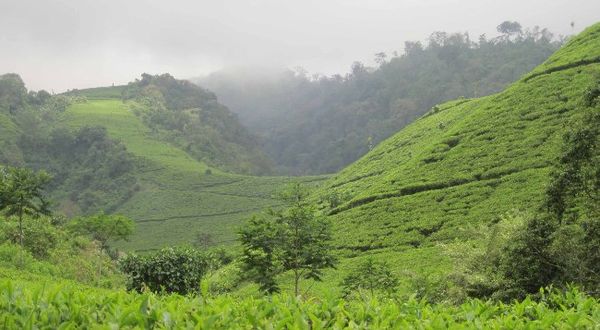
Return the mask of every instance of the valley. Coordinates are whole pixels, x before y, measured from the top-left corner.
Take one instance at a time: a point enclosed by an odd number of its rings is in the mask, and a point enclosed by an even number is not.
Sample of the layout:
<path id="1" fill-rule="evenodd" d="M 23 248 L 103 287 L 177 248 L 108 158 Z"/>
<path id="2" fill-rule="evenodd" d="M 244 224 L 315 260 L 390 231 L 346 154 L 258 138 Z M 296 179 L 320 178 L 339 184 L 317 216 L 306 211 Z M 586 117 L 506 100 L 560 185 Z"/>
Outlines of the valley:
<path id="1" fill-rule="evenodd" d="M 349 74 L 309 77 L 301 70 L 254 76 L 223 70 L 193 82 L 164 74 L 144 74 L 124 85 L 74 89 L 58 94 L 28 89 L 19 74 L 0 74 L 0 328 L 184 329 L 360 329 L 415 328 L 420 329 L 555 328 L 596 329 L 600 321 L 600 22 L 573 36 L 556 38 L 545 28 L 522 29 L 517 21 L 505 21 L 496 28 L 500 35 L 471 41 L 468 33 L 432 33 L 426 45 L 407 41 L 404 54 L 377 53 L 377 68 L 355 62 Z"/>

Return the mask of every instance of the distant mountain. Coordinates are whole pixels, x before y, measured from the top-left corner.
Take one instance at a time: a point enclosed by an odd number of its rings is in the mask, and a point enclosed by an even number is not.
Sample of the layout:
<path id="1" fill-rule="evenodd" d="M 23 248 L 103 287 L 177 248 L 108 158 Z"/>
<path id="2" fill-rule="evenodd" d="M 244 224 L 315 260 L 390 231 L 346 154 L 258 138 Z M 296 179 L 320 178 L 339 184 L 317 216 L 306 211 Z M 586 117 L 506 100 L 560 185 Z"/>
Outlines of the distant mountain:
<path id="1" fill-rule="evenodd" d="M 357 62 L 352 65 L 351 73 L 344 76 L 309 76 L 301 70 L 296 71 L 253 68 L 224 70 L 193 81 L 215 92 L 221 102 L 237 113 L 250 131 L 262 138 L 265 151 L 275 164 L 278 172 L 297 175 L 316 173 L 334 173 L 364 155 L 370 148 L 421 116 L 438 103 L 461 97 L 478 97 L 498 92 L 549 57 L 560 45 L 546 29 L 535 29 L 504 34 L 491 39 L 482 36 L 474 42 L 467 33 L 450 34 L 439 32 L 432 34 L 427 45 L 416 42 L 406 42 L 404 54 L 387 57 L 384 53 L 377 54 L 378 68 L 369 68 Z"/>

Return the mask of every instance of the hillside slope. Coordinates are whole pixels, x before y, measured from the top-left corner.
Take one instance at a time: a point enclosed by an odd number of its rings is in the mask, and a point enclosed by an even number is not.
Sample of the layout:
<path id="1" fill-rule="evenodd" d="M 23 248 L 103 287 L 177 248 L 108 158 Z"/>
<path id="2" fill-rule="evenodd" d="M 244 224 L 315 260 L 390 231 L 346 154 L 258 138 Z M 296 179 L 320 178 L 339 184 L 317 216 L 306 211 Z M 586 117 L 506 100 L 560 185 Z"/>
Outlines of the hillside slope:
<path id="1" fill-rule="evenodd" d="M 198 234 L 209 234 L 214 244 L 226 244 L 234 240 L 237 226 L 251 214 L 264 208 L 278 206 L 278 201 L 272 197 L 282 185 L 292 180 L 319 181 L 324 177 L 294 179 L 283 177 L 255 177 L 225 173 L 196 160 L 184 151 L 155 137 L 147 126 L 130 109 L 131 102 L 124 102 L 119 99 L 104 98 L 76 104 L 69 107 L 62 117 L 63 123 L 74 128 L 82 127 L 86 125 L 98 125 L 106 128 L 110 137 L 122 142 L 125 146 L 137 159 L 137 170 L 135 174 L 139 187 L 132 197 L 114 212 L 132 217 L 137 223 L 136 232 L 130 242 L 122 243 L 118 246 L 125 249 L 144 250 L 153 249 L 169 245 L 177 245 L 194 242 Z"/>
<path id="2" fill-rule="evenodd" d="M 449 260 L 440 244 L 450 244 L 456 240 L 477 240 L 472 229 L 481 226 L 488 226 L 513 210 L 535 213 L 541 205 L 552 167 L 559 154 L 563 135 L 569 128 L 570 123 L 582 112 L 581 100 L 586 89 L 597 83 L 600 72 L 600 24 L 596 24 L 572 40 L 543 64 L 499 94 L 477 99 L 462 99 L 436 106 L 426 115 L 379 145 L 362 158 L 327 181 L 320 191 L 321 209 L 328 214 L 335 227 L 335 244 L 345 258 L 342 268 L 365 256 L 376 255 L 391 261 L 397 270 L 421 270 L 427 272 L 447 272 Z"/>

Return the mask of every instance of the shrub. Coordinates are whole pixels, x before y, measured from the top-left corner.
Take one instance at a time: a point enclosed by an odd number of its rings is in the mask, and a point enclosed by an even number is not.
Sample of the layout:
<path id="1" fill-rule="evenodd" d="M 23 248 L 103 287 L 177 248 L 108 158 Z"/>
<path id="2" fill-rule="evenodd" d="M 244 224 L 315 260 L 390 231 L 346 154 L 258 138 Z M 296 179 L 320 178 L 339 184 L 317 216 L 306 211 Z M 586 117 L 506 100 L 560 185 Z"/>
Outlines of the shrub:
<path id="1" fill-rule="evenodd" d="M 23 222 L 23 248 L 31 253 L 35 258 L 46 258 L 49 256 L 49 252 L 56 247 L 61 237 L 59 231 L 50 223 L 50 219 L 45 217 L 36 219 L 26 218 Z M 15 220 L 10 222 L 6 221 L 0 227 L 0 240 L 9 241 L 15 244 L 19 243 L 20 232 L 18 224 Z"/>
<path id="2" fill-rule="evenodd" d="M 121 259 L 119 263 L 121 270 L 128 276 L 128 282 L 127 286 L 128 290 L 135 290 L 139 292 L 148 289 L 154 292 L 161 292 L 185 294 L 198 291 L 201 279 L 208 270 L 212 264 L 210 256 L 197 250 L 190 248 L 165 248 L 154 254 L 141 256 L 133 254 L 127 256 Z"/>
<path id="3" fill-rule="evenodd" d="M 369 292 L 372 296 L 376 293 L 393 294 L 396 290 L 399 284 L 398 278 L 391 270 L 388 264 L 383 261 L 374 261 L 371 257 L 362 263 L 347 276 L 344 279 L 341 284 L 345 296 L 365 290 Z"/>

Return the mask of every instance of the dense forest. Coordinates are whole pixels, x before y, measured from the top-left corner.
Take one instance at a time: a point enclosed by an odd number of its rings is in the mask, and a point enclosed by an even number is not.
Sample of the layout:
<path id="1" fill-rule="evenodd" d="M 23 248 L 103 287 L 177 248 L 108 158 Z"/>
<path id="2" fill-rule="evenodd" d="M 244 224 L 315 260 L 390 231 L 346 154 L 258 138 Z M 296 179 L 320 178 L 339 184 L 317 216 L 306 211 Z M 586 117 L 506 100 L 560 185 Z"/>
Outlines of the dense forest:
<path id="1" fill-rule="evenodd" d="M 462 97 L 478 97 L 496 93 L 539 64 L 560 47 L 562 41 L 547 30 L 539 28 L 523 29 L 517 24 L 498 26 L 499 36 L 490 38 L 483 35 L 474 40 L 468 33 L 434 32 L 425 43 L 407 42 L 402 53 L 387 54 L 381 53 L 376 54 L 377 67 L 368 67 L 359 62 L 353 63 L 349 74 L 332 76 L 310 75 L 304 69 L 275 71 L 271 69 L 261 72 L 255 69 L 225 70 L 194 81 L 216 93 L 220 101 L 239 114 L 241 121 L 254 133 L 260 136 L 266 153 L 276 165 L 278 173 L 299 175 L 304 174 L 333 173 L 356 160 L 378 143 L 407 125 L 441 102 Z"/>

